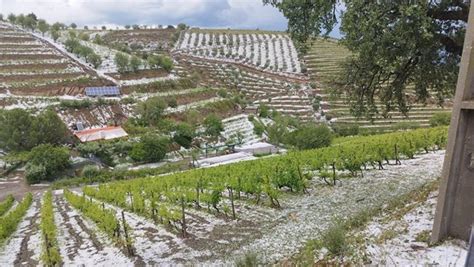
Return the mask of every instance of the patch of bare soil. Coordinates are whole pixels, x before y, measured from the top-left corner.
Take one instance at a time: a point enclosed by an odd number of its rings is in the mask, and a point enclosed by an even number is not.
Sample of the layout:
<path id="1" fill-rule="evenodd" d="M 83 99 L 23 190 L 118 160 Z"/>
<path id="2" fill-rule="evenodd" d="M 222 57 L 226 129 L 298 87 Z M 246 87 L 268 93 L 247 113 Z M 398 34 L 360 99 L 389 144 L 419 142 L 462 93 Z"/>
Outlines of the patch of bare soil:
<path id="1" fill-rule="evenodd" d="M 48 186 L 30 186 L 24 178 L 24 172 L 12 172 L 6 177 L 0 178 L 0 201 L 4 200 L 10 194 L 14 196 L 17 201 L 22 199 L 26 193 L 31 192 L 42 192 L 46 190 Z"/>

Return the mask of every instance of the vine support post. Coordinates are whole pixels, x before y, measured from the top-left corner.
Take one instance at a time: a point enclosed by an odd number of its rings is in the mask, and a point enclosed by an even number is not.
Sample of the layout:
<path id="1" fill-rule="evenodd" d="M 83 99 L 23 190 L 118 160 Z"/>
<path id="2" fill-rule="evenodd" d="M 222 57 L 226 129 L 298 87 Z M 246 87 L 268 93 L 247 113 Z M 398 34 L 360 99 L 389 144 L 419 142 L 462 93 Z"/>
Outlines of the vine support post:
<path id="1" fill-rule="evenodd" d="M 124 211 L 122 210 L 121 214 L 123 227 L 125 240 L 128 253 L 131 256 L 135 255 L 134 254 L 133 250 L 129 242 L 130 238 L 129 240 L 128 230 L 126 225 L 127 225 L 126 223 Z"/>
<path id="2" fill-rule="evenodd" d="M 233 219 L 234 220 L 236 219 L 236 215 L 235 210 L 234 199 L 233 190 L 230 186 L 228 189 L 229 193 L 229 195 L 231 202 L 232 213 Z"/>
<path id="3" fill-rule="evenodd" d="M 186 226 L 185 209 L 185 204 L 184 197 L 181 197 L 181 203 L 182 219 L 182 232 L 183 238 L 186 238 L 187 236 Z"/>

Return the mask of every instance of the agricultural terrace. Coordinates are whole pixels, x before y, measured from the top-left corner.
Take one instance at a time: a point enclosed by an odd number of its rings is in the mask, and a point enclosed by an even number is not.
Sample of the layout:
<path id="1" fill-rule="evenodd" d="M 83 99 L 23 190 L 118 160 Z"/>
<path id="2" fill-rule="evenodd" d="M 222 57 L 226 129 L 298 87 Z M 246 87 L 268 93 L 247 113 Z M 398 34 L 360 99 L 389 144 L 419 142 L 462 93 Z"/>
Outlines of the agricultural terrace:
<path id="1" fill-rule="evenodd" d="M 4 93 L 18 95 L 62 95 L 66 94 L 73 95 L 82 93 L 85 86 L 102 85 L 111 83 L 100 78 L 92 71 L 72 59 L 67 55 L 56 49 L 51 45 L 34 36 L 4 22 L 0 22 L 0 90 Z"/>
<path id="2" fill-rule="evenodd" d="M 388 113 L 387 117 L 384 117 L 380 114 L 373 119 L 373 121 L 363 118 L 357 118 L 352 115 L 345 95 L 333 94 L 342 85 L 338 81 L 343 69 L 342 65 L 346 59 L 350 56 L 350 51 L 341 45 L 336 40 L 328 38 L 329 39 L 316 39 L 312 41 L 311 46 L 307 54 L 304 58 L 308 69 L 308 73 L 313 83 L 318 84 L 318 88 L 321 89 L 318 100 L 328 120 L 332 120 L 336 124 L 352 126 L 355 125 L 368 131 L 383 132 L 399 128 L 406 128 L 427 127 L 430 125 L 429 121 L 433 114 L 451 111 L 451 100 L 446 101 L 443 108 L 439 106 L 436 99 L 429 99 L 427 105 L 421 104 L 411 103 L 412 107 L 406 116 L 401 113 L 396 111 Z M 382 107 L 382 103 L 378 103 L 379 108 Z"/>
<path id="3" fill-rule="evenodd" d="M 298 56 L 298 54 L 292 41 L 286 34 L 279 32 L 244 31 L 218 30 L 189 30 L 182 33 L 178 41 L 175 46 L 174 52 L 195 56 L 201 58 L 217 59 L 226 62 L 234 62 L 243 64 L 267 71 L 283 73 L 299 74 L 303 71 Z"/>
<path id="4" fill-rule="evenodd" d="M 174 29 L 138 29 L 120 30 L 108 31 L 101 37 L 106 45 L 113 47 L 119 50 L 127 50 L 131 52 L 153 52 L 162 53 L 169 52 L 173 48 L 175 35 L 178 30 Z"/>
<path id="5" fill-rule="evenodd" d="M 444 127 L 364 137 L 344 138 L 327 148 L 294 152 L 281 156 L 160 176 L 113 182 L 26 196 L 21 202 L 12 205 L 12 198 L 6 198 L 2 204 L 9 211 L 0 220 L 8 227 L 0 228 L 0 263 L 4 265 L 19 263 L 35 265 L 55 263 L 72 264 L 129 264 L 232 264 L 248 254 L 257 255 L 259 261 L 266 264 L 287 262 L 296 253 L 302 250 L 306 242 L 316 238 L 334 224 L 337 218 L 360 218 L 369 211 L 378 209 L 401 196 L 408 197 L 410 192 L 423 189 L 425 184 L 435 180 L 439 175 L 447 131 Z M 371 258 L 373 263 L 384 259 Z"/>

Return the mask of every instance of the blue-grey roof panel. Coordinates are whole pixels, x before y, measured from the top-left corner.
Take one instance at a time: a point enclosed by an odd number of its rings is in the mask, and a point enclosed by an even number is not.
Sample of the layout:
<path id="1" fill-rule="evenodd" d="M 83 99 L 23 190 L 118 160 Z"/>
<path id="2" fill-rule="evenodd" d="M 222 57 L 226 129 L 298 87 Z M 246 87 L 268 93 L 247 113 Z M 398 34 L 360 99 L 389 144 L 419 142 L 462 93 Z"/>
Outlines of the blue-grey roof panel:
<path id="1" fill-rule="evenodd" d="M 120 88 L 119 88 L 115 86 L 108 86 L 104 87 L 86 87 L 85 90 L 86 95 L 91 96 L 111 96 L 120 95 Z"/>

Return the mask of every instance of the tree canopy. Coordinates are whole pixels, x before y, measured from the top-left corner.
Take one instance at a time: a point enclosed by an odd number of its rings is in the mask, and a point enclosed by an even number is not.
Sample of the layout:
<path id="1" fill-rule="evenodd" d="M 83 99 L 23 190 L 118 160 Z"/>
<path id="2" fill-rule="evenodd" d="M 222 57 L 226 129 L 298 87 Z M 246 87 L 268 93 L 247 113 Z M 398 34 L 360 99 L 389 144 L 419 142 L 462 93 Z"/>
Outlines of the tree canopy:
<path id="1" fill-rule="evenodd" d="M 343 34 L 341 42 L 351 51 L 351 55 L 344 65 L 342 81 L 338 91 L 347 95 L 351 104 L 351 109 L 354 115 L 371 117 L 378 113 L 385 115 L 390 111 L 397 109 L 404 113 L 408 112 L 411 103 L 417 102 L 424 103 L 431 97 L 435 97 L 441 105 L 446 98 L 451 97 L 455 89 L 455 85 L 469 11 L 469 0 L 410 1 L 319 0 L 262 0 L 267 4 L 271 4 L 280 10 L 288 20 L 288 31 L 301 51 L 305 52 L 314 37 L 328 34 L 340 19 L 341 25 L 340 30 Z M 377 98 L 383 103 L 382 108 L 376 105 Z M 338 18 L 338 10 L 343 10 Z"/>

